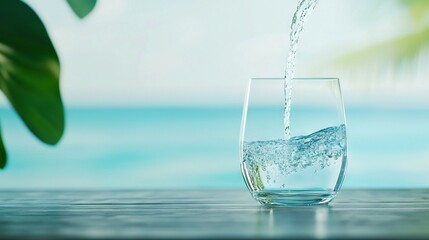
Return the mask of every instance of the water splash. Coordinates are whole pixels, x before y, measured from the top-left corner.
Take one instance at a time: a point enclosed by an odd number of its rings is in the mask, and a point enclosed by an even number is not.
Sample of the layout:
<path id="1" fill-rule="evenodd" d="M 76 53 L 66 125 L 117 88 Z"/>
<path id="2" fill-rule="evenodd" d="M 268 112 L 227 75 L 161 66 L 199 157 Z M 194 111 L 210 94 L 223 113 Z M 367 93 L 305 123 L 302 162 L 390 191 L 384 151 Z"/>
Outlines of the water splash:
<path id="1" fill-rule="evenodd" d="M 278 178 L 278 174 L 285 176 L 298 172 L 310 167 L 321 170 L 334 164 L 346 154 L 346 133 L 345 124 L 340 124 L 342 125 L 326 128 L 308 135 L 293 137 L 288 140 L 280 139 L 276 140 L 244 142 L 243 149 L 243 159 L 248 172 L 253 179 L 260 179 L 261 175 L 265 176 L 268 185 L 274 179 Z"/>

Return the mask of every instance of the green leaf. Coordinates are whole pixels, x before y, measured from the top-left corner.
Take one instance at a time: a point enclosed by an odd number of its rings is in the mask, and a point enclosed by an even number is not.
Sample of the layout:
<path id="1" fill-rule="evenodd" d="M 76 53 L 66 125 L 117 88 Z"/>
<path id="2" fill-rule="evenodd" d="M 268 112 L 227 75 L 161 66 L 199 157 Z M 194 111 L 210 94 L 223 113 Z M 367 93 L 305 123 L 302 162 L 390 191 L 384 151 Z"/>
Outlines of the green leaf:
<path id="1" fill-rule="evenodd" d="M 7 156 L 6 151 L 4 146 L 3 141 L 1 137 L 1 131 L 0 134 L 0 168 L 3 169 L 5 167 L 6 163 Z"/>
<path id="2" fill-rule="evenodd" d="M 67 0 L 68 3 L 76 15 L 81 19 L 87 16 L 94 8 L 96 4 L 96 0 Z"/>
<path id="3" fill-rule="evenodd" d="M 414 21 L 417 23 L 424 23 L 426 17 L 429 12 L 429 1 L 425 0 L 397 0 L 399 3 L 407 8 Z"/>
<path id="4" fill-rule="evenodd" d="M 402 35 L 373 44 L 365 48 L 347 53 L 337 58 L 329 64 L 331 67 L 336 66 L 336 67 L 341 66 L 355 68 L 359 69 L 360 72 L 368 72 L 369 68 L 363 71 L 363 67 L 374 68 L 374 66 L 391 66 L 395 69 L 405 62 L 410 62 L 416 59 L 419 53 L 425 50 L 429 45 L 429 26 L 426 20 L 426 17 L 429 13 L 429 1 L 425 0 L 396 0 L 402 7 L 406 8 L 409 14 L 408 18 L 404 18 L 404 22 L 411 20 L 412 24 L 408 24 L 407 33 Z M 375 69 L 381 69 L 379 67 Z"/>
<path id="5" fill-rule="evenodd" d="M 56 144 L 60 139 L 64 130 L 64 113 L 59 86 L 60 65 L 56 52 L 47 32 L 42 22 L 35 12 L 27 5 L 21 1 L 17 0 L 0 0 L 0 88 L 9 100 L 14 108 L 32 133 L 42 141 L 48 144 Z"/>
<path id="6" fill-rule="evenodd" d="M 376 61 L 382 60 L 384 61 L 388 61 L 393 64 L 398 65 L 403 61 L 413 59 L 424 49 L 429 45 L 429 26 L 422 28 L 417 31 L 375 44 L 364 49 L 347 54 L 335 60 L 335 63 L 341 65 L 360 65 L 364 64 L 369 65 Z"/>

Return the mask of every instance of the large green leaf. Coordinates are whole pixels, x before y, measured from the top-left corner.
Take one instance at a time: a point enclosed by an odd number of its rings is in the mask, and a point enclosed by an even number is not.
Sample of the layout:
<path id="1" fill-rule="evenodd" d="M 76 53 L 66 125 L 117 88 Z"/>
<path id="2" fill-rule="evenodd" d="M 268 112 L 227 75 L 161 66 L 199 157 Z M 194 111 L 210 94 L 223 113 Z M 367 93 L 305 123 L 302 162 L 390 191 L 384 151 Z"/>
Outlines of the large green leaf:
<path id="1" fill-rule="evenodd" d="M 0 133 L 0 168 L 4 168 L 6 164 L 6 161 L 7 157 L 5 149 L 2 138 L 1 137 L 1 131 Z"/>
<path id="2" fill-rule="evenodd" d="M 67 0 L 68 3 L 72 9 L 79 18 L 83 18 L 89 14 L 94 8 L 96 4 L 96 0 Z"/>
<path id="3" fill-rule="evenodd" d="M 34 135 L 44 142 L 49 144 L 53 144 L 57 143 L 63 134 L 64 126 L 64 115 L 63 106 L 60 94 L 59 83 L 60 68 L 59 61 L 56 52 L 47 32 L 42 22 L 35 12 L 27 5 L 21 1 L 17 0 L 0 0 L 0 90 L 2 90 L 26 125 Z"/>

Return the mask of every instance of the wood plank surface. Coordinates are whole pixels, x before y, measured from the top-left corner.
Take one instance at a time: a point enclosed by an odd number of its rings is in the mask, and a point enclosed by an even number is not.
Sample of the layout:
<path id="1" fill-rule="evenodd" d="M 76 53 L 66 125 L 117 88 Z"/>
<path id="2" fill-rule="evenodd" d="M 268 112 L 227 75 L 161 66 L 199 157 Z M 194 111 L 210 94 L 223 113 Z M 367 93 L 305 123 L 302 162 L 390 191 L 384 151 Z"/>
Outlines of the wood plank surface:
<path id="1" fill-rule="evenodd" d="M 342 190 L 334 201 L 328 206 L 317 207 L 271 208 L 263 207 L 253 200 L 246 190 L 171 190 L 110 191 L 0 191 L 0 238 L 38 238 L 42 239 L 57 238 L 113 238 L 117 239 L 136 238 L 288 238 L 429 238 L 429 190 Z"/>

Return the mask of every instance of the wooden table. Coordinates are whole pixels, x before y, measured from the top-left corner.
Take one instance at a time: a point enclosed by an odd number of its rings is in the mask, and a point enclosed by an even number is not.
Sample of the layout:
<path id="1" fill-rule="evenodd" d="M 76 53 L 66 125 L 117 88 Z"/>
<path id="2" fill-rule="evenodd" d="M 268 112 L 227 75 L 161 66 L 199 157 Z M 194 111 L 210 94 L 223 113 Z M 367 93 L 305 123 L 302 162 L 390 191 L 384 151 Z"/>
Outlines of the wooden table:
<path id="1" fill-rule="evenodd" d="M 429 190 L 343 190 L 329 206 L 317 207 L 282 208 L 265 208 L 256 203 L 245 190 L 178 190 L 168 191 L 164 190 L 118 191 L 4 191 L 0 192 L 0 237 L 17 238 L 121 238 L 200 238 L 204 237 L 267 238 L 299 237 L 304 238 L 385 238 L 396 237 L 429 238 Z"/>

